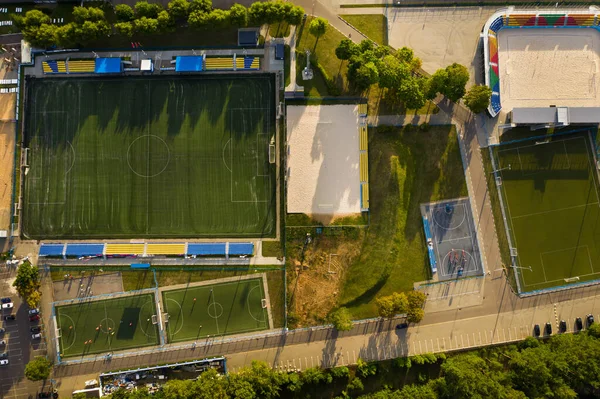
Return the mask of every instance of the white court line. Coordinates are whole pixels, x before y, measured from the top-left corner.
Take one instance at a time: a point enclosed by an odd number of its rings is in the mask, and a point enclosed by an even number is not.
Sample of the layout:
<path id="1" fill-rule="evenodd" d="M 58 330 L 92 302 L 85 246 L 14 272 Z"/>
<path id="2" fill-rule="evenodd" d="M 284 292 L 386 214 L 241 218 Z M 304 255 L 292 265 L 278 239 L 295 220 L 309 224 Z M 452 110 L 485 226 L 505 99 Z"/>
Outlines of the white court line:
<path id="1" fill-rule="evenodd" d="M 512 217 L 512 219 L 525 218 L 525 217 L 534 216 L 556 212 L 578 208 L 584 207 L 592 205 L 600 205 L 598 204 L 600 203 L 597 202 L 593 203 L 589 203 L 573 206 L 555 209 L 527 214 L 523 215 L 515 216 Z"/>

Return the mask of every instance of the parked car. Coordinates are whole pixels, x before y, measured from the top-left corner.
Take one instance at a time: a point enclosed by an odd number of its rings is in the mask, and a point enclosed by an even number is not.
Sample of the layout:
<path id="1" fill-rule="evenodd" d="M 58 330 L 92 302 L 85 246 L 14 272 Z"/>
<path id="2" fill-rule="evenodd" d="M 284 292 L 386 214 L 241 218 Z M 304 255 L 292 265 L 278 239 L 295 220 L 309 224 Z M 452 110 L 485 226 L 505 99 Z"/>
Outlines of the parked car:
<path id="1" fill-rule="evenodd" d="M 4 320 L 8 321 L 9 320 L 16 320 L 16 316 L 13 314 L 8 315 L 4 316 Z"/>
<path id="2" fill-rule="evenodd" d="M 588 314 L 586 317 L 587 325 L 588 327 L 594 323 L 594 316 L 592 314 Z"/>
<path id="3" fill-rule="evenodd" d="M 0 328 L 0 334 L 4 334 L 6 332 L 5 328 Z"/>
<path id="4" fill-rule="evenodd" d="M 40 316 L 38 313 L 37 315 L 33 315 L 29 317 L 29 320 L 32 322 L 40 320 Z"/>
<path id="5" fill-rule="evenodd" d="M 1 305 L 2 309 L 12 309 L 14 306 L 15 305 L 11 302 L 7 303 L 4 303 Z"/>
<path id="6" fill-rule="evenodd" d="M 4 365 L 8 365 L 9 362 L 8 359 L 3 359 L 1 360 L 0 361 L 0 366 Z"/>
<path id="7" fill-rule="evenodd" d="M 34 333 L 36 334 L 32 334 L 31 338 L 35 340 L 36 339 L 41 339 L 41 334 L 39 333 Z"/>
<path id="8" fill-rule="evenodd" d="M 4 359 L 8 358 L 8 352 L 2 352 L 4 353 L 0 353 L 0 359 Z"/>
<path id="9" fill-rule="evenodd" d="M 540 335 L 540 327 L 537 323 L 534 327 L 534 335 L 535 337 L 539 337 Z"/>
<path id="10" fill-rule="evenodd" d="M 35 315 L 40 313 L 39 309 L 37 308 L 33 309 L 30 309 L 29 311 L 29 315 Z"/>
<path id="11" fill-rule="evenodd" d="M 552 327 L 551 323 L 547 322 L 545 325 L 545 332 L 547 335 L 551 335 L 552 333 Z"/>
<path id="12" fill-rule="evenodd" d="M 579 317 L 577 317 L 575 321 L 576 332 L 577 331 L 581 331 L 583 328 L 583 323 L 581 318 Z"/>
<path id="13" fill-rule="evenodd" d="M 7 303 L 8 303 L 12 302 L 11 298 L 7 297 L 3 298 L 0 301 L 2 304 Z"/>
<path id="14" fill-rule="evenodd" d="M 565 333 L 567 330 L 567 324 L 565 320 L 561 320 L 559 324 L 559 333 Z"/>
<path id="15" fill-rule="evenodd" d="M 0 340 L 0 345 L 6 345 L 6 340 Z"/>
<path id="16" fill-rule="evenodd" d="M 396 325 L 396 329 L 405 329 L 409 327 L 408 323 L 403 323 Z"/>
<path id="17" fill-rule="evenodd" d="M 35 326 L 30 328 L 31 333 L 37 333 L 41 332 L 42 328 L 41 326 Z"/>

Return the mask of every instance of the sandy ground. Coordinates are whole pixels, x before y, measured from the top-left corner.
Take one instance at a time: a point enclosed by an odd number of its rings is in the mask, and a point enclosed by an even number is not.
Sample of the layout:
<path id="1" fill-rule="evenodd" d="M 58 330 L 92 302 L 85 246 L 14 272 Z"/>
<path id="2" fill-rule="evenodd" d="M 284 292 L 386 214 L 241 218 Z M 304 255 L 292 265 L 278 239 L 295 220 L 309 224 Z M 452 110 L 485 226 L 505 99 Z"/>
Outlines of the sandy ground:
<path id="1" fill-rule="evenodd" d="M 14 156 L 15 122 L 0 122 L 0 230 L 10 230 L 10 218 L 12 195 L 12 184 Z"/>
<path id="2" fill-rule="evenodd" d="M 473 82 L 475 71 L 481 62 L 475 58 L 480 33 L 487 19 L 496 11 L 498 7 L 455 7 L 453 8 L 394 8 L 388 10 L 388 40 L 391 47 L 398 48 L 405 46 L 413 49 L 416 55 L 422 59 L 423 63 L 422 67 L 427 72 L 432 73 L 439 69 L 456 62 L 466 66 L 471 71 L 471 78 Z"/>
<path id="3" fill-rule="evenodd" d="M 600 48 L 600 33 L 594 29 L 555 29 L 533 30 L 505 30 L 500 31 L 498 38 L 499 54 L 500 92 L 502 105 L 505 110 L 510 110 L 516 107 L 546 107 L 551 105 L 588 107 L 600 105 L 600 93 L 598 89 L 598 70 L 600 63 L 598 52 Z"/>
<path id="4" fill-rule="evenodd" d="M 333 215 L 360 213 L 359 141 L 358 136 L 358 105 L 334 105 L 332 106 L 287 106 L 288 163 L 287 167 L 288 185 L 287 204 L 289 213 L 304 213 L 310 215 L 326 214 Z"/>
<path id="5" fill-rule="evenodd" d="M 92 293 L 96 295 L 124 292 L 121 274 L 122 273 L 118 272 L 113 274 L 85 276 L 77 273 L 71 277 L 66 275 L 65 280 L 53 282 L 53 297 L 54 301 L 60 301 L 77 298 Z"/>

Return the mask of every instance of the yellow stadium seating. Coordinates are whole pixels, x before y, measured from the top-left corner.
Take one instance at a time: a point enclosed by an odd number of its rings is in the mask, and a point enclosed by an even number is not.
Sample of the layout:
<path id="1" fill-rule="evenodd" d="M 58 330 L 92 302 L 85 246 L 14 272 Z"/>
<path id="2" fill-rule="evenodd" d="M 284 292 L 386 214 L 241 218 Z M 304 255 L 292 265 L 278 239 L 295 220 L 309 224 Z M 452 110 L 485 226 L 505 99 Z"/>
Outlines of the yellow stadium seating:
<path id="1" fill-rule="evenodd" d="M 250 68 L 255 69 L 261 68 L 260 67 L 260 58 L 256 57 L 255 57 L 251 64 Z"/>
<path id="2" fill-rule="evenodd" d="M 42 61 L 42 66 L 44 74 L 45 73 L 53 73 L 53 71 L 49 65 L 48 62 L 44 61 L 43 63 Z"/>
<path id="3" fill-rule="evenodd" d="M 181 255 L 185 253 L 185 246 L 184 242 L 179 244 L 148 244 L 146 250 L 146 255 Z"/>
<path id="4" fill-rule="evenodd" d="M 233 69 L 233 57 L 219 57 L 215 58 L 205 58 L 205 69 L 209 70 L 222 69 Z"/>
<path id="5" fill-rule="evenodd" d="M 360 154 L 359 162 L 360 174 L 360 181 L 363 182 L 368 182 L 368 154 L 365 152 L 361 153 Z"/>
<path id="6" fill-rule="evenodd" d="M 236 67 L 236 69 L 244 69 L 244 58 L 242 57 L 237 57 L 235 61 Z"/>
<path id="7" fill-rule="evenodd" d="M 107 244 L 105 251 L 107 255 L 124 255 L 128 254 L 137 255 L 143 255 L 144 251 L 145 244 Z"/>
<path id="8" fill-rule="evenodd" d="M 61 73 L 65 73 L 67 72 L 66 65 L 66 61 L 62 60 L 63 61 L 57 61 L 58 72 Z"/>
<path id="9" fill-rule="evenodd" d="M 360 126 L 359 129 L 359 139 L 360 143 L 359 148 L 360 151 L 367 151 L 368 147 L 368 139 L 367 126 Z"/>
<path id="10" fill-rule="evenodd" d="M 73 60 L 68 62 L 69 72 L 72 73 L 91 73 L 95 72 L 95 61 L 92 59 L 88 60 Z"/>
<path id="11" fill-rule="evenodd" d="M 366 115 L 367 113 L 367 104 L 359 104 L 359 114 L 362 115 Z"/>

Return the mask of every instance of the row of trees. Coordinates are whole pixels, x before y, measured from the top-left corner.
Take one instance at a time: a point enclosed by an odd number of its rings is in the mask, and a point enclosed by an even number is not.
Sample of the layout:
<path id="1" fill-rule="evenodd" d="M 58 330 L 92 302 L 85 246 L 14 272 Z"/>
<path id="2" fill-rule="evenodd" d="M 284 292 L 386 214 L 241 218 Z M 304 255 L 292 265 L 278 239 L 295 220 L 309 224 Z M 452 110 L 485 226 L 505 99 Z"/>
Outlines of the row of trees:
<path id="1" fill-rule="evenodd" d="M 103 9 L 95 7 L 74 7 L 71 22 L 61 26 L 52 24 L 50 17 L 39 10 L 30 10 L 24 16 L 16 15 L 11 16 L 21 30 L 26 40 L 36 46 L 46 48 L 56 44 L 65 47 L 83 45 L 110 35 L 114 31 L 122 36 L 147 35 L 170 32 L 179 26 L 200 29 L 216 29 L 228 27 L 242 27 L 285 22 L 291 25 L 301 24 L 304 14 L 304 9 L 291 3 L 282 1 L 270 2 L 255 2 L 248 8 L 236 3 L 229 10 L 213 9 L 211 0 L 171 0 L 165 10 L 160 4 L 138 1 L 133 8 L 126 4 L 119 4 L 114 8 L 115 22 L 111 26 Z"/>
<path id="2" fill-rule="evenodd" d="M 27 303 L 30 308 L 36 308 L 39 304 L 41 297 L 40 286 L 41 288 L 39 272 L 38 268 L 32 265 L 29 260 L 25 260 L 18 268 L 16 277 L 13 283 L 13 285 L 16 289 L 20 297 Z"/>
<path id="3" fill-rule="evenodd" d="M 278 371 L 261 362 L 253 362 L 251 366 L 224 377 L 211 370 L 204 373 L 195 381 L 173 380 L 166 383 L 163 390 L 151 396 L 158 399 L 249 398 L 342 398 L 357 397 L 361 399 L 431 399 L 502 398 L 506 399 L 600 397 L 600 325 L 595 324 L 588 331 L 577 334 L 566 334 L 552 337 L 546 342 L 531 337 L 517 345 L 490 348 L 449 356 L 442 354 L 424 354 L 382 362 L 366 362 L 360 359 L 355 367 L 338 367 L 328 370 L 310 368 L 298 373 Z M 110 395 L 112 399 L 149 398 L 147 391 L 143 388 L 133 392 L 121 390 Z M 415 381 L 414 385 L 404 385 L 403 381 Z"/>
<path id="4" fill-rule="evenodd" d="M 365 90 L 376 84 L 381 88 L 388 90 L 388 95 L 404 103 L 406 109 L 418 109 L 440 94 L 455 102 L 464 97 L 466 93 L 466 85 L 469 79 L 469 72 L 465 66 L 455 63 L 438 70 L 430 77 L 425 77 L 420 74 L 421 62 L 411 49 L 404 47 L 397 51 L 385 46 L 376 46 L 369 40 L 363 40 L 359 45 L 348 39 L 343 39 L 334 52 L 339 60 L 348 61 L 347 79 L 357 90 Z M 476 86 L 465 99 L 467 106 L 477 113 L 487 108 L 492 91 L 484 86 Z"/>

